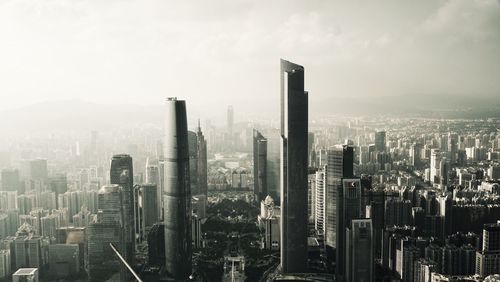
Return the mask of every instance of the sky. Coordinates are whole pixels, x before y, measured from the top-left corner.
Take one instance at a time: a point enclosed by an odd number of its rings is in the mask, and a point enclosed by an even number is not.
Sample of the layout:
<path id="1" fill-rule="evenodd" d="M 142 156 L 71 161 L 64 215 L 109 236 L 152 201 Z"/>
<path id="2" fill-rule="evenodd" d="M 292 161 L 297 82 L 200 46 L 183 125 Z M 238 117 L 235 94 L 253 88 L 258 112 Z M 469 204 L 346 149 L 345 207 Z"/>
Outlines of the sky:
<path id="1" fill-rule="evenodd" d="M 165 97 L 173 96 L 187 100 L 188 107 L 224 111 L 227 105 L 234 105 L 235 110 L 256 111 L 264 104 L 279 105 L 279 59 L 284 58 L 305 66 L 305 85 L 312 101 L 330 101 L 336 97 L 380 97 L 406 95 L 476 95 L 500 97 L 500 2 L 496 0 L 452 0 L 405 1 L 399 0 L 362 1 L 298 1 L 294 0 L 268 1 L 215 0 L 211 1 L 129 0 L 1 0 L 0 8 L 0 111 L 49 100 L 80 100 L 98 103 L 151 105 L 163 103 Z"/>

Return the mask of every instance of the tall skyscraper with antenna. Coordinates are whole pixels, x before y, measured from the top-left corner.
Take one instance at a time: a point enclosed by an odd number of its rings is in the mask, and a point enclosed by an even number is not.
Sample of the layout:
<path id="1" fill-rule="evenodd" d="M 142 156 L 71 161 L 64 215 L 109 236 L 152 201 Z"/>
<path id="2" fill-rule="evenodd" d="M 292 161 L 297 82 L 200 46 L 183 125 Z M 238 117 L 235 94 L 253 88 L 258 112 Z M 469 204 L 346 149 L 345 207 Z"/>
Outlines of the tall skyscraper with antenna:
<path id="1" fill-rule="evenodd" d="M 281 247 L 280 252 L 282 273 L 301 273 L 307 270 L 307 234 L 308 182 L 307 160 L 308 138 L 308 93 L 304 91 L 304 67 L 281 59 L 281 71 L 280 75 L 281 83 L 281 175 L 280 183 L 281 189 Z"/>
<path id="2" fill-rule="evenodd" d="M 189 163 L 188 140 L 186 110 L 185 101 L 178 100 L 175 98 L 167 98 L 166 105 L 165 128 L 164 157 L 164 192 L 163 192 L 165 232 L 165 248 L 166 270 L 175 280 L 184 280 L 188 278 L 191 273 L 192 269 L 191 222 L 191 195 L 189 179 Z"/>

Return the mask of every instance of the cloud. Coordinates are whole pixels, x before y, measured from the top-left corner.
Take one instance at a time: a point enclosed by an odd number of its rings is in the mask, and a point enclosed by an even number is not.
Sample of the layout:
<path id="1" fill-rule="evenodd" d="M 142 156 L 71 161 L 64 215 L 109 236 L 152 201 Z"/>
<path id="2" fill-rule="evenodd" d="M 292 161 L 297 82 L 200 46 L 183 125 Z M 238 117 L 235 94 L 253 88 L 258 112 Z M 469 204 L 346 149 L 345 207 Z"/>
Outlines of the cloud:
<path id="1" fill-rule="evenodd" d="M 500 87 L 498 58 L 500 54 L 500 7 L 495 0 L 413 1 L 406 3 L 390 0 L 373 2 L 343 1 L 245 1 L 222 0 L 197 2 L 191 1 L 150 1 L 136 0 L 114 1 L 13 0 L 0 2 L 0 62 L 0 96 L 11 105 L 20 105 L 43 99 L 80 99 L 107 103 L 114 102 L 146 104 L 161 103 L 164 96 L 172 95 L 186 98 L 194 108 L 208 108 L 216 115 L 228 103 L 240 108 L 258 105 L 264 100 L 272 104 L 269 108 L 277 108 L 279 57 L 294 60 L 306 67 L 306 84 L 312 100 L 337 96 L 377 96 L 413 93 L 498 93 Z"/>

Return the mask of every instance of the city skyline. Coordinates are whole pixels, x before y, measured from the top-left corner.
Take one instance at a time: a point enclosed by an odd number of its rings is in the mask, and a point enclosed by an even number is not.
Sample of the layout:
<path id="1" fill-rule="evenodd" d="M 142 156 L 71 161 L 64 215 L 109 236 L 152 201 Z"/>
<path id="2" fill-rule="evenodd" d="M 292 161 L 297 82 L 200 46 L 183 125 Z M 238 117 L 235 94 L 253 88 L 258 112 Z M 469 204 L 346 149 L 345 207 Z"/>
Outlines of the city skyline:
<path id="1" fill-rule="evenodd" d="M 266 2 L 220 0 L 199 3 L 151 0 L 101 1 L 63 0 L 28 2 L 9 0 L 0 4 L 0 63 L 0 158 L 0 282 L 35 281 L 191 281 L 195 282 L 302 281 L 373 282 L 380 281 L 487 282 L 500 280 L 500 64 L 500 2 L 496 0 L 457 0 L 350 2 L 281 0 Z"/>

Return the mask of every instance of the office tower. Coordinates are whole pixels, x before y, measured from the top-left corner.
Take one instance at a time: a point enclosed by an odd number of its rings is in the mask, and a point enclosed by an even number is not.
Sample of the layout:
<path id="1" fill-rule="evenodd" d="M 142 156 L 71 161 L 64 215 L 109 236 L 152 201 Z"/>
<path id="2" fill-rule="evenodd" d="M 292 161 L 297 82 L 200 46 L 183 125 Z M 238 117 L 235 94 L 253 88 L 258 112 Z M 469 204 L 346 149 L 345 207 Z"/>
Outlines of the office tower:
<path id="1" fill-rule="evenodd" d="M 64 174 L 58 174 L 51 176 L 48 181 L 49 181 L 49 189 L 56 194 L 56 199 L 58 199 L 58 196 L 67 192 L 68 188 L 67 180 L 67 176 Z"/>
<path id="2" fill-rule="evenodd" d="M 357 281 L 369 282 L 373 281 L 373 268 L 374 261 L 372 224 L 371 219 L 353 219 L 349 227 L 346 232 L 346 246 L 347 250 L 346 259 L 346 281 L 351 282 L 359 282 Z"/>
<path id="3" fill-rule="evenodd" d="M 125 243 L 121 250 L 122 254 L 128 263 L 133 265 L 135 257 L 135 234 L 136 234 L 134 221 L 136 212 L 134 201 L 135 203 L 133 188 L 134 190 L 133 181 L 133 165 L 131 155 L 120 154 L 118 155 L 114 155 L 111 161 L 110 174 L 110 180 L 111 184 L 117 184 L 121 186 L 123 195 L 122 197 L 123 201 L 123 223 L 124 235 L 123 239 Z M 130 275 L 127 271 L 125 275 Z"/>
<path id="4" fill-rule="evenodd" d="M 267 186 L 267 139 L 258 131 L 254 129 L 253 132 L 253 151 L 254 189 L 254 193 L 259 203 L 262 200 L 268 195 Z"/>
<path id="5" fill-rule="evenodd" d="M 34 181 L 41 181 L 42 183 L 46 183 L 48 178 L 47 164 L 47 160 L 43 159 L 37 159 L 35 160 L 31 160 L 29 164 L 30 179 Z"/>
<path id="6" fill-rule="evenodd" d="M 197 138 L 197 148 L 198 150 L 197 155 L 198 167 L 197 165 L 198 177 L 198 183 L 199 193 L 205 195 L 207 198 L 208 183 L 208 179 L 207 172 L 208 174 L 207 155 L 207 143 L 201 130 L 200 122 L 198 119 L 198 126 L 196 134 Z"/>
<path id="7" fill-rule="evenodd" d="M 156 266 L 161 266 L 165 264 L 165 243 L 164 234 L 165 230 L 164 223 L 157 223 L 153 225 L 150 231 L 147 235 L 148 249 L 148 264 Z"/>
<path id="8" fill-rule="evenodd" d="M 20 189 L 20 185 L 21 185 L 19 177 L 19 171 L 16 169 L 2 169 L 1 174 L 1 182 L 0 191 L 15 191 L 19 193 L 21 192 Z"/>
<path id="9" fill-rule="evenodd" d="M 455 133 L 448 133 L 448 145 L 447 143 L 448 158 L 451 164 L 455 164 L 457 159 L 458 147 L 458 135 Z"/>
<path id="10" fill-rule="evenodd" d="M 442 158 L 439 165 L 439 174 L 440 186 L 443 191 L 446 191 L 448 185 L 449 177 L 450 164 L 447 158 Z"/>
<path id="11" fill-rule="evenodd" d="M 484 278 L 485 277 L 492 274 L 496 274 L 500 273 L 500 223 L 496 223 L 494 224 L 485 224 L 483 230 L 483 239 L 482 247 L 481 251 L 476 251 L 476 274 L 477 274 Z"/>
<path id="12" fill-rule="evenodd" d="M 379 132 L 375 132 L 375 150 L 379 152 L 385 152 L 386 150 L 386 132 L 384 131 L 377 131 Z"/>
<path id="13" fill-rule="evenodd" d="M 304 91 L 304 68 L 300 66 L 281 59 L 281 71 L 280 75 L 281 83 L 281 189 L 281 246 L 280 253 L 282 273 L 298 273 L 305 272 L 307 268 L 307 225 L 308 221 L 307 214 L 307 157 L 308 129 L 308 93 Z"/>
<path id="14" fill-rule="evenodd" d="M 125 207 L 124 202 L 124 198 L 125 194 L 121 186 L 114 184 L 104 186 L 99 190 L 98 197 L 98 212 L 94 219 L 87 228 L 85 233 L 86 239 L 86 265 L 87 271 L 90 281 L 103 281 L 113 274 L 113 270 L 120 270 L 121 281 L 127 280 L 127 275 L 123 274 L 127 271 L 119 261 L 109 244 L 112 243 L 119 248 L 126 259 L 124 250 L 127 243 L 123 238 L 125 235 L 123 216 Z"/>
<path id="15" fill-rule="evenodd" d="M 339 225 L 337 220 L 338 216 L 338 197 L 337 192 L 340 187 L 342 178 L 349 178 L 354 176 L 353 166 L 354 156 L 354 152 L 353 147 L 345 145 L 338 145 L 327 151 L 327 157 L 328 163 L 326 172 L 327 180 L 326 187 L 325 214 L 326 224 L 325 222 L 326 236 L 326 245 L 330 250 L 336 246 L 337 239 L 336 241 L 337 232 L 345 233 L 345 226 L 341 230 L 337 230 Z"/>
<path id="16" fill-rule="evenodd" d="M 13 282 L 38 282 L 39 280 L 39 272 L 38 268 L 20 268 L 13 274 L 12 279 Z"/>
<path id="17" fill-rule="evenodd" d="M 280 246 L 280 222 L 279 207 L 274 206 L 274 201 L 271 196 L 267 196 L 264 200 L 261 201 L 261 211 L 258 216 L 258 220 L 259 228 L 264 231 L 264 236 L 262 244 L 262 249 L 275 250 L 279 250 Z"/>
<path id="18" fill-rule="evenodd" d="M 341 178 L 341 184 L 338 188 L 337 193 L 337 197 L 336 244 L 336 273 L 338 281 L 345 281 L 346 277 L 346 233 L 346 229 L 351 225 L 351 221 L 354 219 L 360 218 L 361 210 L 361 183 L 359 178 Z M 329 231 L 327 226 L 327 236 Z M 371 229 L 371 223 L 370 225 L 370 231 Z"/>
<path id="19" fill-rule="evenodd" d="M 190 168 L 189 175 L 190 189 L 192 194 L 195 195 L 199 193 L 198 184 L 198 148 L 197 135 L 196 133 L 192 131 L 188 131 L 188 143 L 189 165 L 189 170 Z"/>
<path id="20" fill-rule="evenodd" d="M 145 182 L 151 184 L 155 184 L 157 189 L 157 195 L 156 200 L 157 198 L 157 203 L 158 213 L 159 219 L 161 219 L 162 211 L 162 201 L 163 189 L 162 191 L 163 184 L 161 180 L 160 173 L 160 164 L 151 164 L 149 160 L 149 158 L 147 158 L 146 163 L 146 177 Z"/>
<path id="21" fill-rule="evenodd" d="M 315 199 L 314 203 L 316 204 L 314 209 L 315 213 L 315 228 L 319 235 L 324 236 L 325 234 L 325 202 L 326 198 L 325 197 L 326 179 L 327 179 L 326 175 L 325 168 L 318 170 L 315 174 L 315 194 L 314 192 Z"/>
<path id="22" fill-rule="evenodd" d="M 185 279 L 190 275 L 192 270 L 191 219 L 191 194 L 189 180 L 189 160 L 187 127 L 186 108 L 185 101 L 181 101 L 174 98 L 167 98 L 166 106 L 164 154 L 165 158 L 164 167 L 164 196 L 165 247 L 166 271 L 176 279 L 180 280 Z"/>
<path id="23" fill-rule="evenodd" d="M 441 153 L 439 149 L 432 149 L 431 151 L 430 164 L 430 180 L 431 184 L 438 183 L 439 183 L 439 173 L 441 157 Z"/>
<path id="24" fill-rule="evenodd" d="M 385 227 L 394 226 L 400 226 L 411 225 L 412 221 L 412 205 L 411 201 L 407 200 L 403 200 L 399 198 L 393 199 L 387 199 L 385 202 Z"/>
<path id="25" fill-rule="evenodd" d="M 159 221 L 157 202 L 157 186 L 154 184 L 142 184 L 137 187 L 138 196 L 137 199 L 138 222 L 137 226 L 139 227 L 139 235 L 141 239 L 145 239 L 147 233 L 153 225 Z"/>
<path id="26" fill-rule="evenodd" d="M 49 267 L 49 274 L 52 279 L 66 279 L 70 280 L 78 274 L 80 270 L 80 264 L 79 257 L 80 257 L 78 244 L 52 244 L 48 246 L 48 255 L 49 259 L 48 263 Z"/>
<path id="27" fill-rule="evenodd" d="M 41 233 L 40 231 L 41 236 L 46 237 L 52 238 L 52 237 L 56 238 L 56 229 L 60 227 L 60 220 L 58 216 L 54 214 L 50 215 L 48 215 L 40 218 L 41 224 Z"/>
<path id="28" fill-rule="evenodd" d="M 422 148 L 421 144 L 417 143 L 413 144 L 412 143 L 410 150 L 410 161 L 411 165 L 417 168 L 420 167 L 421 163 L 421 152 Z"/>
<path id="29" fill-rule="evenodd" d="M 5 250 L 1 249 L 0 250 L 0 280 L 5 281 L 7 281 L 8 275 L 9 277 L 12 271 L 11 254 L 10 249 Z"/>

